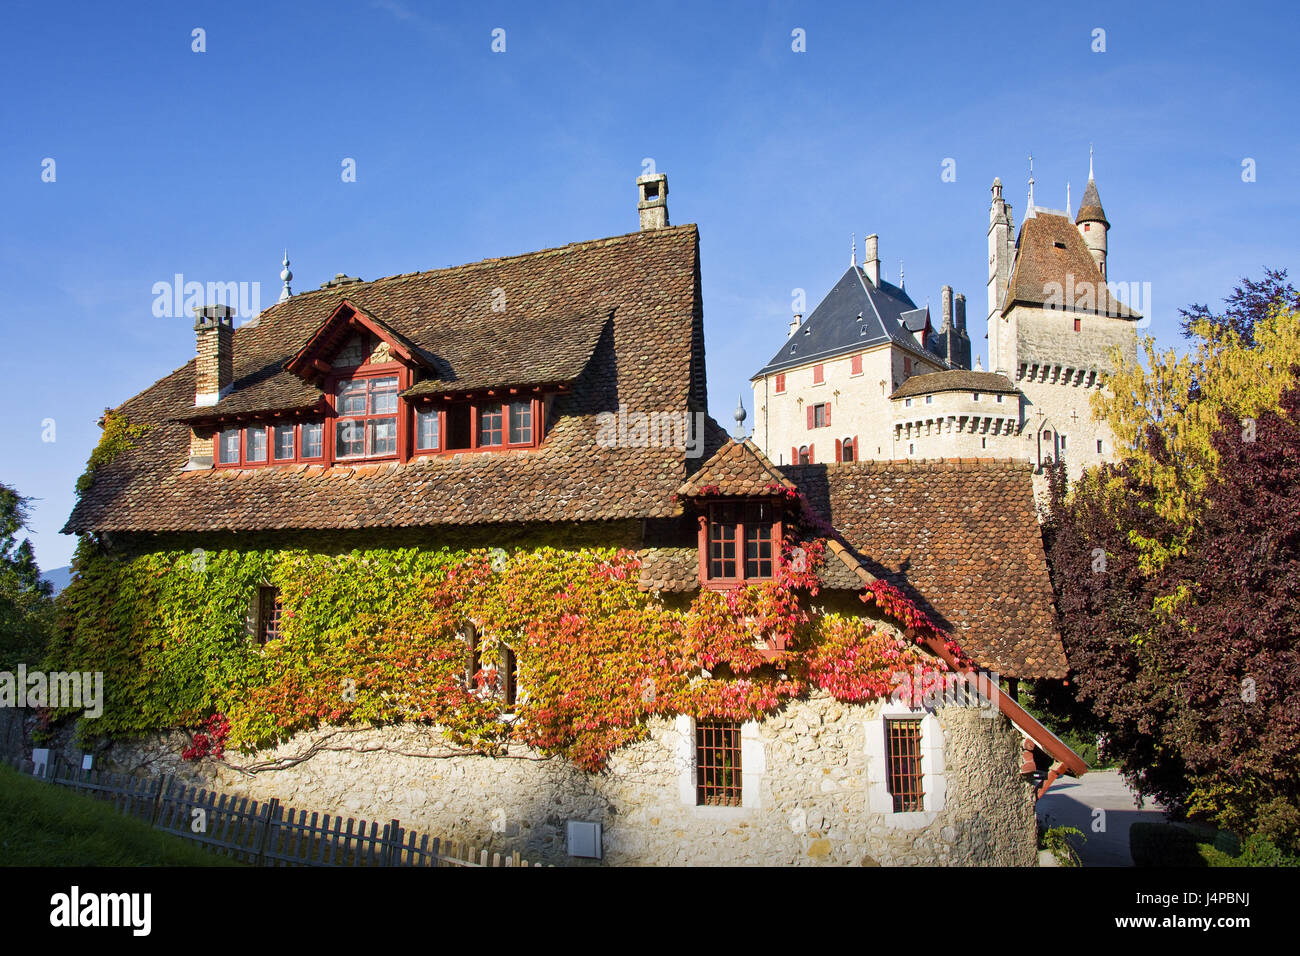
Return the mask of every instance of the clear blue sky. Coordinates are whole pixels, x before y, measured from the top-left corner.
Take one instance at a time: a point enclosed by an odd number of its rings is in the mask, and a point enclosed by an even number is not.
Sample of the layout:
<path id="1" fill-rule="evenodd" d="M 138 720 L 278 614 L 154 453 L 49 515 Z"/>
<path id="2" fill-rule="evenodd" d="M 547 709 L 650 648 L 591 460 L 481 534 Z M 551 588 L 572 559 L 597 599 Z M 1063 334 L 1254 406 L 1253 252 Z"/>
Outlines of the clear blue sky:
<path id="1" fill-rule="evenodd" d="M 835 3 L 451 4 L 361 0 L 329 3 L 7 3 L 0 106 L 0 260 L 6 299 L 0 318 L 0 480 L 35 498 L 33 538 L 42 568 L 67 564 L 75 542 L 57 532 L 73 505 L 73 484 L 97 438 L 96 417 L 191 358 L 192 319 L 153 317 L 153 284 L 179 274 L 202 281 L 260 282 L 264 307 L 278 296 L 281 249 L 289 247 L 297 290 L 313 288 L 338 271 L 371 279 L 636 230 L 635 181 L 647 156 L 669 177 L 672 222 L 700 224 L 711 409 L 727 425 L 738 394 L 783 339 L 796 286 L 815 304 L 849 263 L 849 233 L 878 233 L 886 277 L 896 281 L 901 258 L 912 298 L 937 308 L 942 283 L 967 293 L 976 351 L 983 355 L 989 185 L 999 175 L 1021 221 L 1028 153 L 1034 153 L 1038 204 L 1062 207 L 1069 178 L 1076 209 L 1094 142 L 1098 185 L 1110 221 L 1110 279 L 1152 284 L 1151 331 L 1163 345 L 1178 345 L 1176 308 L 1191 302 L 1218 304 L 1242 275 L 1258 276 L 1265 265 L 1297 270 L 1300 167 L 1294 5 L 1261 2 L 1224 13 L 1190 4 L 956 5 Z M 357 182 L 341 182 L 341 162 L 356 159 Z M 206 53 L 192 52 L 192 29 L 206 30 Z M 1255 159 L 1258 181 L 1243 183 L 1241 162 Z M 493 29 L 505 29 L 506 52 L 491 52 Z M 945 158 L 956 160 L 956 182 L 940 180 Z M 806 31 L 806 52 L 792 52 L 793 29 Z M 1105 29 L 1106 52 L 1092 52 L 1094 28 Z M 42 182 L 44 159 L 55 159 L 55 182 Z M 55 420 L 55 442 L 42 441 L 45 419 Z"/>

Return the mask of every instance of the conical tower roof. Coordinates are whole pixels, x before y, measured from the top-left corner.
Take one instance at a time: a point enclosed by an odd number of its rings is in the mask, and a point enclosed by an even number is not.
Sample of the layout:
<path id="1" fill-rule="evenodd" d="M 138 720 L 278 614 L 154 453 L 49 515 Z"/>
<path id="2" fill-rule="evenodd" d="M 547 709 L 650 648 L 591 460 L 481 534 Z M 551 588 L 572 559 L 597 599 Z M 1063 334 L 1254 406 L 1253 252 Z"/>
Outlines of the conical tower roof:
<path id="1" fill-rule="evenodd" d="M 1075 223 L 1080 224 L 1086 222 L 1098 222 L 1109 228 L 1099 196 L 1094 179 L 1090 175 Z"/>

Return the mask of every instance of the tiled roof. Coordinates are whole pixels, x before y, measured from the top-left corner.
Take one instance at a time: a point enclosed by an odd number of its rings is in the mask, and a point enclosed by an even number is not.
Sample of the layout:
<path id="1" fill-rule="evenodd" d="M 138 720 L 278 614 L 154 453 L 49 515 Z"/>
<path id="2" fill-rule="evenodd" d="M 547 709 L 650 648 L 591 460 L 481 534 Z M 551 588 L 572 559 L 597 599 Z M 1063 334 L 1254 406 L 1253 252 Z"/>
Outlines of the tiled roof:
<path id="1" fill-rule="evenodd" d="M 892 342 L 914 354 L 936 360 L 934 353 L 925 349 L 904 325 L 904 315 L 920 311 L 904 290 L 883 280 L 874 286 L 859 267 L 851 266 L 826 296 L 766 365 L 751 377 L 756 379 L 774 372 Z"/>
<path id="2" fill-rule="evenodd" d="M 603 448 L 596 440 L 601 412 L 702 410 L 706 403 L 697 229 L 692 225 L 647 231 L 509 258 L 303 293 L 271 308 L 234 332 L 236 392 L 245 411 L 303 407 L 320 400 L 319 391 L 281 369 L 345 297 L 447 365 L 458 390 L 507 378 L 533 378 L 528 369 L 543 368 L 546 375 L 568 376 L 581 366 L 568 392 L 555 396 L 550 428 L 540 448 L 527 451 L 449 455 L 398 464 L 340 467 L 299 466 L 186 471 L 190 427 L 174 419 L 193 406 L 193 360 L 119 407 L 130 421 L 152 425 L 135 447 L 101 468 L 65 526 L 65 531 L 183 531 L 387 527 L 514 521 L 565 521 L 673 515 L 679 508 L 672 497 L 695 465 L 680 448 Z M 498 289 L 504 294 L 505 313 L 492 312 Z"/>
<path id="3" fill-rule="evenodd" d="M 951 370 L 912 376 L 891 395 L 891 399 L 895 399 L 930 393 L 936 393 L 950 391 L 972 391 L 1015 394 L 1018 390 L 1007 377 L 999 373 L 969 371 L 965 370 Z"/>
<path id="4" fill-rule="evenodd" d="M 677 492 L 680 497 L 691 497 L 709 493 L 731 496 L 750 496 L 771 494 L 773 484 L 794 491 L 795 485 L 776 469 L 751 441 L 747 439 L 741 442 L 729 441 L 698 470 Z"/>
<path id="5" fill-rule="evenodd" d="M 1017 244 L 1013 269 L 1002 311 L 1004 315 L 1017 303 L 1041 305 L 1054 299 L 1063 309 L 1136 319 L 1141 316 L 1111 296 L 1103 278 L 1077 227 L 1065 216 L 1039 210 L 1024 221 Z M 1086 291 L 1091 292 L 1091 308 L 1081 309 L 1076 304 Z"/>
<path id="6" fill-rule="evenodd" d="M 981 665 L 1010 677 L 1065 677 L 1067 665 L 1052 613 L 1053 601 L 1027 462 L 964 459 L 932 462 L 872 462 L 782 467 L 782 471 L 797 483 L 811 505 L 835 527 L 864 569 L 900 588 L 943 628 L 950 630 L 958 644 Z"/>

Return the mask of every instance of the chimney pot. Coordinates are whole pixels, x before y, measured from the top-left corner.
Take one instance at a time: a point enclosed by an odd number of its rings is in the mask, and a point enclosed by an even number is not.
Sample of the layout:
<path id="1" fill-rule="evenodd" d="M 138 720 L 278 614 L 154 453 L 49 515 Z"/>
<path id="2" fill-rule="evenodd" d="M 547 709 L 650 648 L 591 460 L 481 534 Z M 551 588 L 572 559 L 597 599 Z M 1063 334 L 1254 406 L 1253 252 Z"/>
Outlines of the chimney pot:
<path id="1" fill-rule="evenodd" d="M 792 318 L 789 328 L 788 338 L 793 336 L 800 326 L 802 318 L 802 313 L 795 313 Z"/>
<path id="2" fill-rule="evenodd" d="M 864 263 L 863 267 L 867 277 L 875 287 L 880 284 L 880 262 L 878 252 L 878 234 L 870 234 L 865 241 Z"/>
<path id="3" fill-rule="evenodd" d="M 666 200 L 668 193 L 667 176 L 661 173 L 640 176 L 636 181 L 639 195 L 638 208 L 641 231 L 664 228 L 670 225 Z"/>

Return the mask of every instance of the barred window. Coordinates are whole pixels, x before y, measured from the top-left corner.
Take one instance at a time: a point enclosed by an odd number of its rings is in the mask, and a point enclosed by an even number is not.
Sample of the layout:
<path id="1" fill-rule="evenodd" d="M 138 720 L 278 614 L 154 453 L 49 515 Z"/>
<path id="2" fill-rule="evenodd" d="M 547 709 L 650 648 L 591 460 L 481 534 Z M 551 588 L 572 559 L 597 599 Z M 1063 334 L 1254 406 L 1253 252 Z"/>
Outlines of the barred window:
<path id="1" fill-rule="evenodd" d="M 740 806 L 742 790 L 741 759 L 741 729 L 738 721 L 697 721 L 696 730 L 697 806 Z"/>
<path id="2" fill-rule="evenodd" d="M 889 719 L 885 721 L 887 773 L 887 784 L 893 799 L 894 812 L 909 812 L 924 810 L 924 796 L 921 763 L 921 720 L 917 718 Z"/>
<path id="3" fill-rule="evenodd" d="M 282 602 L 278 588 L 267 586 L 259 588 L 257 624 L 257 637 L 258 643 L 263 645 L 281 637 Z"/>

